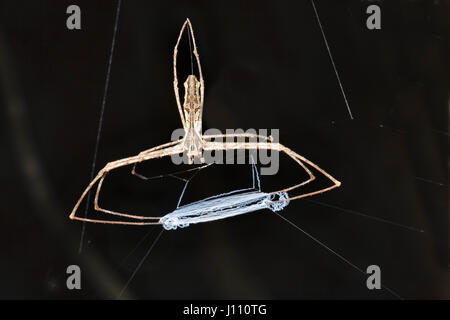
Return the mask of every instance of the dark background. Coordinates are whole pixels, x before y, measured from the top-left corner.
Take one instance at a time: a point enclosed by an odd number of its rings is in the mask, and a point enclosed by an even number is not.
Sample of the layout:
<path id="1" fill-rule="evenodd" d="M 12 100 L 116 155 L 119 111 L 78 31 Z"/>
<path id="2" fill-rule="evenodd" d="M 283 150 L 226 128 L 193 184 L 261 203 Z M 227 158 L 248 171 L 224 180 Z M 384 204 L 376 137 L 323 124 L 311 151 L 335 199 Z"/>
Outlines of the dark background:
<path id="1" fill-rule="evenodd" d="M 293 201 L 281 214 L 364 270 L 373 263 L 381 267 L 383 283 L 404 299 L 425 298 L 450 299 L 448 235 L 448 181 L 449 31 L 450 5 L 448 1 L 374 1 L 382 7 L 382 30 L 370 31 L 365 28 L 365 8 L 373 2 L 321 0 L 315 2 L 355 119 L 350 120 L 310 1 L 124 1 L 122 6 L 96 170 L 113 161 L 169 141 L 172 130 L 180 126 L 172 86 L 172 52 L 180 27 L 187 16 L 193 23 L 206 83 L 204 128 L 280 128 L 280 142 L 320 165 L 343 183 L 342 187 L 310 199 Z M 87 224 L 82 253 L 77 254 L 82 224 L 67 217 L 89 180 L 117 1 L 7 1 L 0 2 L 1 127 L 0 298 L 116 298 L 161 228 Z M 367 290 L 366 277 L 271 212 L 263 211 L 216 222 L 196 225 L 182 230 L 165 232 L 125 292 L 123 298 L 177 298 L 396 299 L 387 290 Z M 167 178 L 146 184 L 126 174 L 105 181 L 104 206 L 125 209 L 135 207 L 155 216 L 174 208 L 182 186 Z M 190 185 L 186 199 L 198 199 L 251 182 L 237 166 L 220 166 L 203 170 Z M 279 175 L 270 178 L 287 187 L 304 177 L 288 160 L 282 159 Z M 83 279 L 81 291 L 66 290 L 66 267 L 71 264 L 81 265 Z M 66 7 L 72 3 L 82 7 L 82 30 L 71 31 L 66 28 Z M 174 166 L 155 161 L 142 169 L 161 174 Z M 421 233 L 357 215 L 367 215 L 426 230 Z M 189 66 L 186 42 L 182 42 L 180 65 Z M 273 185 L 262 177 L 263 189 Z"/>

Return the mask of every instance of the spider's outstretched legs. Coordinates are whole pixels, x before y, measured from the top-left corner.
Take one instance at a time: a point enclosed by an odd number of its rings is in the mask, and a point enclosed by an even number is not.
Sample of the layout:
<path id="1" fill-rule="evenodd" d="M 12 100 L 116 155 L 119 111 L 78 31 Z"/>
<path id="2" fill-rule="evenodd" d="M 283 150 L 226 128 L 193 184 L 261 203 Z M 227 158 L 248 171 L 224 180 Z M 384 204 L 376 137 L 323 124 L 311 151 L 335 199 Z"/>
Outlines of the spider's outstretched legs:
<path id="1" fill-rule="evenodd" d="M 310 196 L 328 191 L 340 186 L 341 183 L 314 163 L 299 155 L 290 149 L 279 143 L 265 142 L 205 142 L 204 150 L 220 150 L 243 149 L 264 149 L 273 150 L 285 153 L 295 161 L 306 171 L 309 176 L 309 179 L 290 187 L 273 192 L 271 193 L 274 194 L 280 192 L 287 192 L 298 188 L 309 183 L 315 179 L 315 177 L 305 163 L 312 167 L 324 175 L 333 182 L 333 185 L 313 192 L 307 193 L 276 201 L 274 202 L 281 202 L 288 201 Z"/>
<path id="2" fill-rule="evenodd" d="M 205 141 L 204 150 L 240 150 L 238 149 L 255 150 L 262 149 L 280 151 L 285 153 L 289 156 L 301 166 L 306 172 L 309 176 L 309 179 L 297 186 L 303 185 L 312 181 L 315 179 L 314 175 L 312 173 L 304 163 L 300 161 L 299 157 L 296 153 L 279 143 L 269 142 L 211 142 Z M 265 138 L 270 139 L 270 136 Z"/>
<path id="3" fill-rule="evenodd" d="M 94 209 L 97 211 L 105 213 L 112 215 L 128 218 L 140 220 L 158 220 L 162 217 L 145 216 L 142 216 L 124 213 L 119 212 L 105 209 L 101 208 L 98 203 L 99 199 L 99 196 L 103 182 L 108 172 L 105 172 L 103 176 L 101 178 L 97 186 L 97 188 L 94 200 Z"/>
<path id="4" fill-rule="evenodd" d="M 202 138 L 205 139 L 226 138 L 224 139 L 231 138 L 247 138 L 251 139 L 253 138 L 257 139 L 261 139 L 266 142 L 268 141 L 272 143 L 273 139 L 270 135 L 269 137 L 262 135 L 247 133 L 238 134 L 240 133 L 236 134 L 227 134 L 207 135 L 203 135 Z M 258 141 L 253 141 L 256 142 Z"/>
<path id="5" fill-rule="evenodd" d="M 114 224 L 133 225 L 142 225 L 161 224 L 158 222 L 149 222 L 144 220 L 154 220 L 159 218 L 156 217 L 141 216 L 107 210 L 100 208 L 98 202 L 99 195 L 105 176 L 111 171 L 121 167 L 156 158 L 161 158 L 182 152 L 179 146 L 175 145 L 175 146 L 163 148 L 156 147 L 152 152 L 148 152 L 140 153 L 139 155 L 114 161 L 107 164 L 104 168 L 100 170 L 96 177 L 92 180 L 75 205 L 70 215 L 70 218 L 83 221 L 98 223 Z M 75 216 L 79 206 L 89 191 L 98 181 L 98 184 L 94 204 L 96 210 L 113 215 L 140 220 L 141 221 L 135 222 L 131 221 L 131 222 L 112 220 L 89 219 Z"/>
<path id="6" fill-rule="evenodd" d="M 177 58 L 178 48 L 182 35 L 187 25 L 190 31 L 188 36 L 191 37 L 193 44 L 193 52 L 195 56 L 199 73 L 200 89 L 200 106 L 201 108 L 200 119 L 202 118 L 204 97 L 204 81 L 200 61 L 199 55 L 197 49 L 195 38 L 192 26 L 190 20 L 186 19 L 180 31 L 176 44 L 174 48 L 173 57 L 173 69 L 174 79 L 173 83 L 174 91 L 179 112 L 183 126 L 186 130 L 186 121 L 183 113 L 179 95 L 178 81 L 177 72 Z"/>
<path id="7" fill-rule="evenodd" d="M 321 173 L 329 179 L 330 179 L 333 184 L 331 186 L 312 192 L 291 197 L 287 199 L 279 200 L 279 202 L 284 201 L 288 201 L 307 197 L 326 192 L 340 186 L 341 182 L 336 179 L 324 170 L 314 163 L 310 161 L 304 157 L 299 155 L 293 151 L 286 147 L 280 144 L 281 150 L 287 154 L 294 159 L 298 159 L 298 162 L 303 162 L 309 165 Z M 296 189 L 304 184 L 299 184 L 291 187 L 280 190 L 277 192 L 287 192 L 291 190 Z"/>
<path id="8" fill-rule="evenodd" d="M 180 139 L 175 141 L 174 141 L 151 148 L 147 150 L 145 150 L 139 153 L 138 156 L 143 156 L 152 152 L 159 150 L 177 145 L 182 143 L 184 139 Z M 144 177 L 146 176 L 141 175 L 135 171 L 137 164 L 139 164 L 141 161 L 137 162 L 135 162 L 132 168 L 131 173 L 131 174 L 136 176 L 144 180 L 148 180 L 150 178 Z"/>

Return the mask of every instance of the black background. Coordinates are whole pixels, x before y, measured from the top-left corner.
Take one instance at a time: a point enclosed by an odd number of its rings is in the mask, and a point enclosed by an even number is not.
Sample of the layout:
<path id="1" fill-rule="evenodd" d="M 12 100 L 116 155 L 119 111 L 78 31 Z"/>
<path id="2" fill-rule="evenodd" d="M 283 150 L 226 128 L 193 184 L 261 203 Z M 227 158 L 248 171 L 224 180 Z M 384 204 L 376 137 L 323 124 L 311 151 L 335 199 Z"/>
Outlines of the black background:
<path id="1" fill-rule="evenodd" d="M 365 271 L 371 263 L 381 266 L 383 283 L 403 298 L 449 298 L 448 247 L 448 160 L 449 46 L 448 40 L 450 5 L 448 1 L 377 1 L 382 8 L 382 30 L 370 31 L 365 28 L 365 8 L 374 1 L 319 1 L 315 2 L 354 116 L 351 121 L 341 93 L 310 1 L 123 1 L 96 169 L 110 162 L 169 141 L 172 130 L 180 126 L 172 86 L 172 50 L 184 19 L 189 16 L 194 27 L 206 83 L 204 128 L 280 128 L 280 141 L 324 168 L 342 182 L 342 187 L 310 200 L 425 230 L 424 234 L 301 199 L 290 204 L 281 214 Z M 1 133 L 0 298 L 116 298 L 161 228 L 87 225 L 82 253 L 77 254 L 82 224 L 67 217 L 89 180 L 117 1 L 4 1 L 0 3 Z M 366 277 L 268 210 L 216 222 L 192 226 L 186 229 L 165 232 L 122 297 L 127 298 L 181 298 L 388 299 L 397 298 L 385 290 L 367 290 Z M 158 215 L 175 206 L 182 185 L 167 180 L 153 181 L 147 185 L 124 174 L 110 180 L 102 199 L 109 207 L 136 208 Z M 189 187 L 187 198 L 198 199 L 251 181 L 241 171 L 222 167 L 204 169 Z M 77 291 L 66 290 L 66 267 L 71 264 L 81 265 L 84 289 Z M 66 7 L 72 3 L 82 7 L 82 30 L 71 31 L 66 28 Z M 295 166 L 282 159 L 279 176 L 270 177 L 285 187 L 302 178 L 294 174 Z M 188 47 L 182 43 L 180 67 L 189 69 Z M 147 171 L 168 172 L 170 164 L 148 164 Z"/>

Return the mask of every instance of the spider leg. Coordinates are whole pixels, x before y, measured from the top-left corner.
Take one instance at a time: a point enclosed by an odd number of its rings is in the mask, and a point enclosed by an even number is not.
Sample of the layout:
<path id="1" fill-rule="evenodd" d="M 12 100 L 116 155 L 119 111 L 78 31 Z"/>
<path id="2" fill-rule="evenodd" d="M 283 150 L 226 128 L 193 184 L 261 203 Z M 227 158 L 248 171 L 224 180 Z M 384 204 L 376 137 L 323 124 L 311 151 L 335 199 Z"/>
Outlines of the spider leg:
<path id="1" fill-rule="evenodd" d="M 316 178 L 309 169 L 300 159 L 298 155 L 294 152 L 285 147 L 279 143 L 269 142 L 209 142 L 205 142 L 204 150 L 233 150 L 244 149 L 251 150 L 256 149 L 256 150 L 260 149 L 273 150 L 280 151 L 285 153 L 300 165 L 306 172 L 309 176 L 309 179 L 293 187 L 298 187 L 314 180 Z M 226 137 L 226 135 L 223 136 Z"/>
<path id="2" fill-rule="evenodd" d="M 181 139 L 174 141 L 157 146 L 143 151 L 138 154 L 141 155 L 141 156 L 158 150 L 173 146 L 181 143 L 184 139 Z M 146 180 L 148 180 L 148 178 L 142 175 L 141 175 L 135 171 L 137 164 L 141 163 L 140 162 L 136 162 L 133 166 L 131 172 L 132 175 L 135 175 L 140 178 Z"/>
<path id="3" fill-rule="evenodd" d="M 223 138 L 238 138 L 240 137 L 252 139 L 250 138 L 257 138 L 262 139 L 265 141 L 273 142 L 271 141 L 273 140 L 271 136 L 267 137 L 267 136 L 260 135 L 248 133 L 243 133 L 241 134 L 228 134 L 208 135 L 202 135 L 203 140 L 204 139 Z"/>
<path id="4" fill-rule="evenodd" d="M 199 73 L 200 89 L 200 104 L 201 110 L 200 117 L 201 119 L 203 111 L 204 93 L 204 81 L 200 61 L 199 55 L 197 49 L 195 38 L 193 30 L 192 25 L 189 19 L 186 19 L 180 31 L 176 44 L 174 48 L 173 57 L 173 67 L 174 79 L 173 83 L 174 91 L 178 108 L 182 122 L 184 128 L 186 129 L 186 122 L 183 113 L 179 95 L 178 81 L 177 72 L 177 58 L 178 48 L 182 35 L 187 25 L 190 32 L 188 36 L 192 37 L 193 45 L 193 52 L 196 58 Z"/>
<path id="5" fill-rule="evenodd" d="M 97 211 L 106 213 L 112 215 L 128 218 L 140 220 L 158 220 L 162 217 L 154 217 L 142 216 L 124 213 L 119 212 L 105 209 L 101 208 L 98 203 L 99 198 L 99 194 L 105 178 L 108 173 L 109 172 L 105 172 L 103 176 L 101 178 L 97 186 L 97 188 L 94 201 L 94 209 Z"/>
<path id="6" fill-rule="evenodd" d="M 183 126 L 183 128 L 186 128 L 186 124 L 182 109 L 181 103 L 180 101 L 178 84 L 177 69 L 177 63 L 176 65 L 177 60 L 178 46 L 185 27 L 187 23 L 187 21 L 185 21 L 181 29 L 178 39 L 174 48 L 173 57 L 173 69 L 174 77 L 173 86 L 176 100 L 178 109 Z"/>
<path id="7" fill-rule="evenodd" d="M 302 162 L 306 163 L 321 173 L 329 179 L 333 184 L 330 186 L 310 193 L 302 194 L 296 196 L 281 200 L 275 202 L 281 202 L 293 200 L 307 197 L 326 192 L 340 186 L 341 182 L 336 179 L 321 168 L 316 164 L 286 147 L 280 144 L 284 152 L 293 158 L 295 158 Z M 299 184 L 288 188 L 277 191 L 278 192 L 286 192 L 298 188 L 303 184 Z"/>
<path id="8" fill-rule="evenodd" d="M 200 118 L 202 118 L 203 111 L 204 95 L 204 81 L 203 76 L 199 55 L 197 49 L 196 42 L 192 25 L 189 19 L 186 19 L 186 23 L 188 24 L 190 31 L 190 35 L 192 39 L 193 43 L 193 52 L 196 58 L 198 70 L 199 71 L 200 91 L 200 105 L 201 109 Z"/>
<path id="9" fill-rule="evenodd" d="M 333 185 L 310 193 L 302 194 L 285 199 L 276 201 L 277 202 L 288 201 L 306 197 L 325 192 L 333 189 L 341 185 L 341 183 L 317 165 L 302 156 L 299 155 L 290 149 L 279 143 L 267 142 L 206 142 L 203 150 L 221 150 L 244 149 L 264 149 L 280 151 L 285 153 L 295 161 L 306 171 L 309 176 L 309 179 L 290 187 L 272 192 L 272 194 L 280 192 L 287 192 L 298 188 L 309 183 L 315 179 L 315 177 L 305 163 L 312 167 L 324 175 L 333 182 Z"/>
<path id="10" fill-rule="evenodd" d="M 136 156 L 129 157 L 108 163 L 104 168 L 100 170 L 96 177 L 92 180 L 75 205 L 70 215 L 70 218 L 78 220 L 97 223 L 130 225 L 142 225 L 161 224 L 158 222 L 149 222 L 145 220 L 154 220 L 159 218 L 156 217 L 141 216 L 107 210 L 103 209 L 98 206 L 98 198 L 105 176 L 111 171 L 121 167 L 156 158 L 160 158 L 179 153 L 181 149 L 176 146 L 163 148 L 165 149 L 154 150 L 153 152 L 141 153 Z M 76 213 L 81 203 L 89 191 L 98 181 L 97 191 L 95 198 L 95 209 L 112 215 L 141 220 L 135 222 L 131 221 L 131 222 L 112 220 L 90 219 L 76 216 Z"/>
<path id="11" fill-rule="evenodd" d="M 143 151 L 138 154 L 147 154 L 147 153 L 162 149 L 164 149 L 175 145 L 180 143 L 185 139 L 178 139 L 180 140 L 173 141 L 157 146 Z"/>

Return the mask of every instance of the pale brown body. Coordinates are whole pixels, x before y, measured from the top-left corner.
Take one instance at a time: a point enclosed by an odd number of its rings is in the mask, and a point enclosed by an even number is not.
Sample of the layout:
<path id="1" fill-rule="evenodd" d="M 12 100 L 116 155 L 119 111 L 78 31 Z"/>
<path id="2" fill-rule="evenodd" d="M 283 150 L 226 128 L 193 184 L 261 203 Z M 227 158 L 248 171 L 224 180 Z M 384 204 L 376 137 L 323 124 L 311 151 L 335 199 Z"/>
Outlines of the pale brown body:
<path id="1" fill-rule="evenodd" d="M 203 164 L 204 160 L 203 155 L 202 126 L 201 112 L 202 108 L 200 94 L 201 83 L 197 79 L 195 75 L 189 75 L 184 85 L 185 89 L 185 97 L 183 106 L 185 119 L 185 134 L 184 149 L 187 153 L 189 161 L 192 165 L 196 157 L 200 159 Z"/>
<path id="2" fill-rule="evenodd" d="M 332 185 L 316 191 L 298 195 L 278 201 L 289 201 L 306 197 L 325 192 L 338 187 L 341 183 L 315 164 L 279 143 L 272 142 L 270 137 L 248 134 L 218 135 L 202 135 L 202 118 L 204 98 L 204 82 L 198 53 L 191 23 L 188 18 L 183 25 L 174 49 L 173 60 L 174 82 L 174 91 L 179 112 L 185 133 L 183 139 L 171 142 L 143 151 L 137 155 L 108 163 L 88 185 L 75 205 L 70 215 L 71 219 L 97 223 L 132 225 L 146 225 L 161 224 L 158 220 L 162 217 L 138 215 L 113 211 L 101 208 L 98 203 L 101 187 L 108 172 L 123 166 L 133 165 L 132 174 L 144 179 L 148 179 L 135 171 L 136 165 L 141 162 L 156 158 L 160 158 L 187 152 L 190 163 L 197 159 L 203 162 L 203 150 L 228 150 L 251 149 L 264 149 L 273 150 L 285 153 L 295 161 L 305 170 L 309 177 L 305 181 L 290 187 L 272 192 L 272 193 L 289 192 L 315 180 L 315 176 L 307 166 L 308 165 L 330 179 Z M 193 52 L 195 56 L 199 73 L 199 79 L 194 75 L 189 75 L 184 85 L 185 89 L 184 103 L 181 105 L 179 94 L 176 64 L 178 46 L 186 26 L 188 26 L 193 44 Z M 96 183 L 98 183 L 94 201 L 94 210 L 123 218 L 130 218 L 136 221 L 131 221 L 92 219 L 75 215 L 83 199 Z M 220 142 L 210 141 L 215 138 L 224 138 L 228 141 L 232 138 L 249 138 L 263 140 L 262 142 Z"/>

